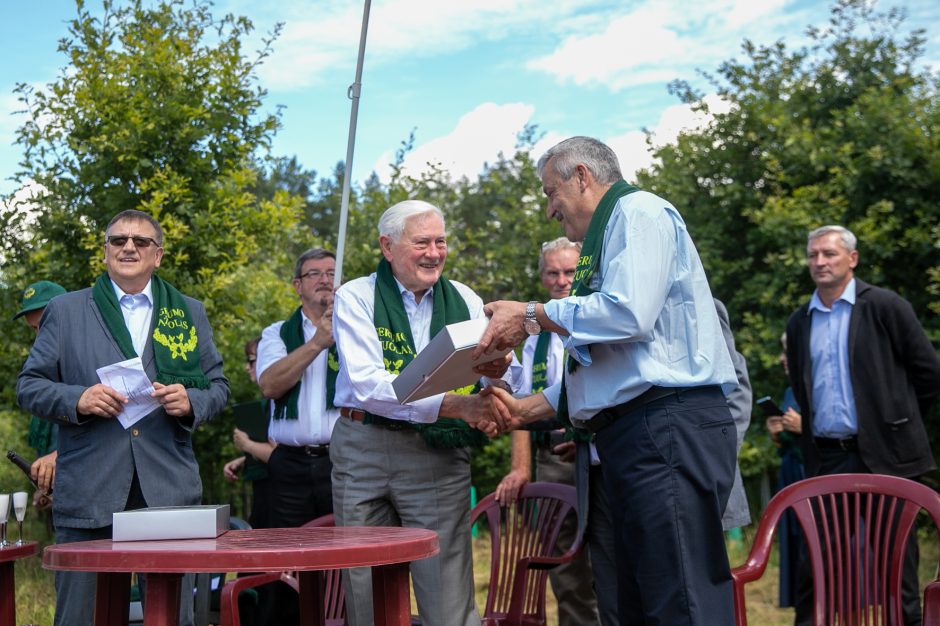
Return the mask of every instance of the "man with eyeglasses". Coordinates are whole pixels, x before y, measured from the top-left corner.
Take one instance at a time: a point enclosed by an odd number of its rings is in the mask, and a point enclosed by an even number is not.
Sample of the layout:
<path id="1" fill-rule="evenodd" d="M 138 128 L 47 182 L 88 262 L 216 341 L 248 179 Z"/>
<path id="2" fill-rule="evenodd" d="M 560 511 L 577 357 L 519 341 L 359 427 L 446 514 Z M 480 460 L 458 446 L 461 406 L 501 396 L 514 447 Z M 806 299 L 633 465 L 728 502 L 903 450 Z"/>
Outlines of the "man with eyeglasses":
<path id="1" fill-rule="evenodd" d="M 92 287 L 60 296 L 48 302 L 37 337 L 17 381 L 17 398 L 21 407 L 59 426 L 53 519 L 58 543 L 111 538 L 113 512 L 149 507 L 200 504 L 202 493 L 199 470 L 192 448 L 191 431 L 224 409 L 230 391 L 203 304 L 182 294 L 156 274 L 164 254 L 162 228 L 148 213 L 129 209 L 116 215 L 107 226 L 103 253 L 106 270 Z M 126 429 L 117 418 L 129 400 L 124 393 L 100 382 L 96 369 L 139 356 L 160 406 Z M 57 572 L 55 624 L 73 626 L 92 625 L 94 615 L 95 573 L 84 572 Z M 180 624 L 192 624 L 192 575 L 182 581 Z"/>
<path id="2" fill-rule="evenodd" d="M 339 364 L 332 332 L 333 286 L 335 271 L 335 254 L 322 248 L 313 248 L 300 255 L 295 264 L 292 285 L 301 302 L 287 320 L 276 322 L 263 331 L 256 365 L 259 385 L 265 398 L 272 400 L 272 410 L 268 438 L 275 446 L 267 460 L 270 492 L 269 526 L 273 528 L 296 527 L 333 511 L 329 447 L 332 429 L 340 414 L 332 402 Z M 266 621 L 279 624 L 296 624 L 298 619 L 296 594 L 283 585 L 277 585 L 271 591 L 276 597 L 265 604 L 279 614 Z"/>

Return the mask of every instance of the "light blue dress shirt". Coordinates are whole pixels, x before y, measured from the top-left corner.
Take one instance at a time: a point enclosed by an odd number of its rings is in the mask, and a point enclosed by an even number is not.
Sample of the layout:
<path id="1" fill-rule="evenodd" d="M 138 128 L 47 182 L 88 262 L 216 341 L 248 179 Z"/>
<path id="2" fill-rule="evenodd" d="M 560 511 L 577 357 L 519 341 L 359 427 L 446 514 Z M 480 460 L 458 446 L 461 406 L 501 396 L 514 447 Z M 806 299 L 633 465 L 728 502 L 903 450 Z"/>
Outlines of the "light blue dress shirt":
<path id="1" fill-rule="evenodd" d="M 702 263 L 678 211 L 669 202 L 642 190 L 620 198 L 604 232 L 603 254 L 590 286 L 598 291 L 588 296 L 572 296 L 546 303 L 545 315 L 568 331 L 565 343 L 569 356 L 582 365 L 566 378 L 569 412 L 573 420 L 584 422 L 603 409 L 631 400 L 653 386 L 674 387 L 721 385 L 726 395 L 737 385 L 734 369 L 723 335 Z M 561 385 L 552 386 L 542 393 L 556 408 Z"/>
<path id="2" fill-rule="evenodd" d="M 112 279 L 112 284 L 121 307 L 122 314 L 131 338 L 133 346 L 137 355 L 142 357 L 149 335 L 151 325 L 153 308 L 152 287 L 152 281 L 149 281 L 143 291 L 137 294 L 126 294 Z"/>
<path id="3" fill-rule="evenodd" d="M 852 311 L 856 300 L 856 282 L 853 278 L 831 308 L 825 307 L 815 291 L 809 305 L 811 320 L 810 351 L 812 371 L 813 435 L 818 437 L 841 438 L 857 435 L 857 417 L 849 366 L 848 343 L 848 333 Z"/>

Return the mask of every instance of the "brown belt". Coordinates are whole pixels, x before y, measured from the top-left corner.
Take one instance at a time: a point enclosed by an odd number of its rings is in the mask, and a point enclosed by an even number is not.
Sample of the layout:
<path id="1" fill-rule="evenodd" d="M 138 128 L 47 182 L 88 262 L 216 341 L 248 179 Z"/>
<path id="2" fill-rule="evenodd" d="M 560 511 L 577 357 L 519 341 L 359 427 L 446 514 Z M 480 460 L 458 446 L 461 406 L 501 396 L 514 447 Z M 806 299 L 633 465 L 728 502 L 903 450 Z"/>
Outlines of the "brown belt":
<path id="1" fill-rule="evenodd" d="M 342 417 L 354 420 L 354 421 L 363 422 L 365 416 L 365 412 L 361 410 L 344 407 L 340 409 L 340 414 Z"/>
<path id="2" fill-rule="evenodd" d="M 391 419 L 373 415 L 368 423 L 364 421 L 366 413 L 359 409 L 354 409 L 345 407 L 340 409 L 340 415 L 345 418 L 394 431 L 412 431 L 416 430 L 416 426 L 409 422 Z"/>

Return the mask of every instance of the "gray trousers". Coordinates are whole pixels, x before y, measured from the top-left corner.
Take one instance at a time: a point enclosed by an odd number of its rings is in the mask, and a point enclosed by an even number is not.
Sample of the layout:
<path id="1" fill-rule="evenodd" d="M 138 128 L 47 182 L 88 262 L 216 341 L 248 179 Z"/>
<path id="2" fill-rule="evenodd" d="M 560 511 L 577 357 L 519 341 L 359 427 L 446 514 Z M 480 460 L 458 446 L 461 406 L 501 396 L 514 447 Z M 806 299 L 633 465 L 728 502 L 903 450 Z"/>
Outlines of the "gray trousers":
<path id="1" fill-rule="evenodd" d="M 410 568 L 418 610 L 423 626 L 479 626 L 480 620 L 474 598 L 470 525 L 469 521 L 470 475 L 470 455 L 467 449 L 438 449 L 429 447 L 415 430 L 395 430 L 341 418 L 335 425 L 331 438 L 330 453 L 333 466 L 333 503 L 337 526 L 397 526 L 428 529 L 438 532 L 440 555 L 411 563 Z M 367 567 L 344 571 L 348 623 L 352 626 L 369 626 L 373 623 L 371 573 Z"/>
<path id="2" fill-rule="evenodd" d="M 599 624 L 589 550 L 586 546 L 573 561 L 548 570 L 552 589 L 557 601 L 559 626 L 587 626 Z M 554 455 L 547 449 L 539 447 L 536 454 L 536 480 L 544 482 L 553 482 L 574 485 L 575 480 L 575 463 L 561 461 L 558 455 Z M 561 553 L 569 548 L 574 541 L 577 531 L 577 519 L 570 515 L 565 521 L 559 535 L 558 545 Z"/>
<path id="3" fill-rule="evenodd" d="M 96 589 L 96 576 L 95 572 L 71 571 L 55 571 L 56 604 L 54 626 L 92 626 L 94 622 L 94 613 Z M 102 539 L 110 539 L 112 535 L 112 526 L 91 529 L 56 527 L 56 544 Z M 194 620 L 193 609 L 195 577 L 192 573 L 183 576 L 181 585 L 180 626 L 192 626 Z M 140 581 L 141 598 L 144 593 L 145 575 Z"/>

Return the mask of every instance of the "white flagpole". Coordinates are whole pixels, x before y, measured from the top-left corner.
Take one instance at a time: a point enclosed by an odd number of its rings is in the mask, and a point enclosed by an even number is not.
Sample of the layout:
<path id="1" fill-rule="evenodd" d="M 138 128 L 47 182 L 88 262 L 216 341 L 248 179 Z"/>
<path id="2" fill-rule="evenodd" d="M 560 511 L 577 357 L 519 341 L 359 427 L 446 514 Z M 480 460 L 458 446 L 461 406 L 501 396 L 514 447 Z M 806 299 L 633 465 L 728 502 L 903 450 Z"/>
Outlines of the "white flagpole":
<path id="1" fill-rule="evenodd" d="M 348 213 L 351 179 L 353 167 L 353 159 L 361 85 L 361 80 L 367 34 L 371 0 L 365 0 L 362 21 L 355 81 L 348 89 L 347 95 L 352 101 L 349 130 L 345 163 L 339 227 L 337 240 L 336 263 L 336 271 L 334 281 L 334 289 L 339 286 L 342 278 L 342 274 Z"/>

